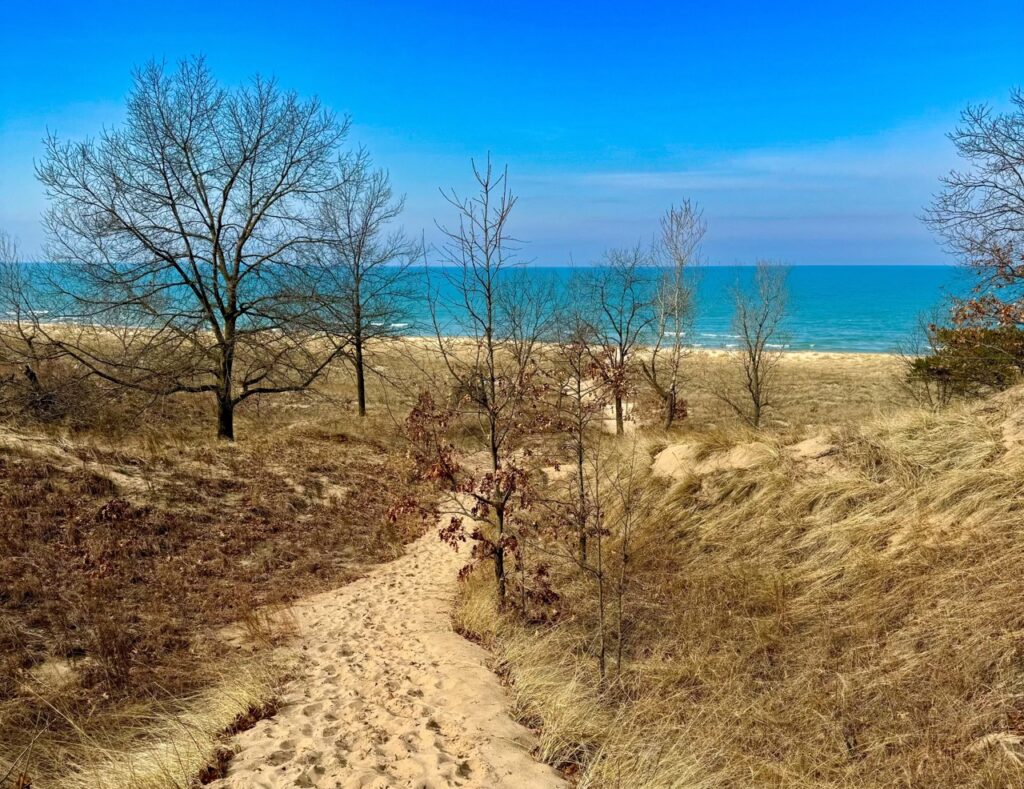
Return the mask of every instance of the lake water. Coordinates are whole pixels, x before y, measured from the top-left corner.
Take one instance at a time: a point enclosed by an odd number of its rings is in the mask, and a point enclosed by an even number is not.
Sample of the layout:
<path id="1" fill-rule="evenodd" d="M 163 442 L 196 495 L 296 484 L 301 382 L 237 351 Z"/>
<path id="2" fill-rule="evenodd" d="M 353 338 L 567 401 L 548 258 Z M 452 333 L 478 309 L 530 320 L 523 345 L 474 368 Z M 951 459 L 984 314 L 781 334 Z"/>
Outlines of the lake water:
<path id="1" fill-rule="evenodd" d="M 955 266 L 797 266 L 789 269 L 788 282 L 789 297 L 782 344 L 791 350 L 891 352 L 910 341 L 918 329 L 922 316 L 936 315 L 951 294 L 965 295 L 971 286 L 966 270 Z M 710 266 L 696 269 L 693 280 L 697 291 L 695 318 L 688 341 L 691 345 L 709 348 L 733 348 L 737 342 L 731 327 L 733 306 L 731 292 L 736 283 L 751 282 L 755 268 L 742 266 Z M 411 302 L 394 327 L 406 335 L 427 335 L 433 332 L 426 296 L 427 284 L 424 269 L 412 271 L 413 290 L 422 295 Z M 530 277 L 545 280 L 556 292 L 561 303 L 571 303 L 583 295 L 573 292 L 576 274 L 586 274 L 586 269 L 537 266 L 521 269 Z M 444 301 L 457 300 L 455 292 L 446 293 L 445 280 L 434 267 L 430 279 Z M 48 314 L 59 321 L 62 310 L 42 302 Z M 446 324 L 447 333 L 459 334 L 457 323 Z M 28 264 L 42 273 L 46 264 Z"/>
<path id="2" fill-rule="evenodd" d="M 789 269 L 788 282 L 789 295 L 785 328 L 785 347 L 795 350 L 888 352 L 897 350 L 913 336 L 923 316 L 930 316 L 947 301 L 950 294 L 966 295 L 970 285 L 966 272 L 957 266 L 797 266 Z M 697 270 L 695 277 L 697 293 L 696 313 L 690 343 L 699 347 L 726 348 L 735 346 L 736 338 L 731 329 L 732 311 L 731 289 L 738 282 L 749 282 L 755 272 L 751 266 L 708 266 Z M 554 267 L 529 268 L 531 277 L 550 278 L 562 299 L 570 301 L 579 296 L 571 291 L 573 269 Z M 403 331 L 410 334 L 430 333 L 430 321 L 424 300 L 404 321 L 409 324 Z M 431 280 L 436 283 L 444 278 L 435 276 Z"/>

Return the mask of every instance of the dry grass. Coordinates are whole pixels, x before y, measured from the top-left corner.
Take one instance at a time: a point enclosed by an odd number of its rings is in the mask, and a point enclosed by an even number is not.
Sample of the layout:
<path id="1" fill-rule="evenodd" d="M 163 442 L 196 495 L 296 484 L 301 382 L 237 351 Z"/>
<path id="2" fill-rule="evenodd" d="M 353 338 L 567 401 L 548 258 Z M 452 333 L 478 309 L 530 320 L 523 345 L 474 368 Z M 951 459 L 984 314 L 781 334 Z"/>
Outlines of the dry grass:
<path id="1" fill-rule="evenodd" d="M 204 770 L 217 770 L 220 734 L 257 715 L 271 696 L 277 671 L 261 668 L 281 631 L 266 615 L 294 599 L 353 579 L 369 564 L 393 558 L 419 526 L 411 517 L 392 525 L 385 513 L 396 497 L 421 494 L 401 471 L 400 424 L 419 386 L 443 386 L 441 369 L 421 343 L 395 344 L 377 353 L 369 396 L 375 409 L 366 423 L 353 418 L 353 387 L 342 367 L 312 395 L 252 401 L 238 412 L 236 446 L 215 442 L 212 404 L 184 398 L 153 402 L 127 396 L 113 397 L 61 369 L 46 370 L 47 384 L 62 395 L 57 405 L 37 413 L 35 401 L 5 401 L 6 422 L 21 432 L 4 432 L 0 458 L 0 764 L 14 763 L 38 785 L 184 787 Z M 563 617 L 551 630 L 529 631 L 505 622 L 497 644 L 516 680 L 520 711 L 544 721 L 543 756 L 559 763 L 585 763 L 584 784 L 656 785 L 669 775 L 680 785 L 720 784 L 749 768 L 715 772 L 678 732 L 718 727 L 717 709 L 664 701 L 692 691 L 679 674 L 700 662 L 697 652 L 681 663 L 668 633 L 688 622 L 678 607 L 704 604 L 679 582 L 698 548 L 672 530 L 688 507 L 711 518 L 726 511 L 726 502 L 697 505 L 692 482 L 669 487 L 651 480 L 651 495 L 665 497 L 660 514 L 645 530 L 648 539 L 674 550 L 643 549 L 634 601 L 650 601 L 631 609 L 630 659 L 624 681 L 613 688 L 597 684 L 588 654 L 594 645 L 589 590 L 562 577 Z M 823 423 L 854 426 L 891 408 L 900 397 L 891 358 L 823 355 L 787 356 L 772 426 L 779 442 Z M 712 393 L 728 360 L 712 353 L 689 359 L 687 377 L 692 418 L 671 434 L 656 433 L 648 440 L 651 453 L 681 438 L 700 441 L 705 458 L 753 437 Z M 892 455 L 904 440 L 896 421 L 847 447 L 851 458 L 865 467 L 886 463 L 910 479 L 930 456 Z M 497 627 L 492 604 L 479 583 L 461 608 L 467 629 L 483 632 Z M 662 721 L 660 739 L 642 724 L 644 718 Z M 469 420 L 456 426 L 468 435 L 478 428 Z M 741 505 L 746 494 L 735 490 L 726 497 Z M 708 659 L 707 671 L 733 670 Z M 734 510 L 750 519 L 749 505 Z"/>
<path id="2" fill-rule="evenodd" d="M 389 509 L 398 499 L 423 493 L 394 458 L 403 452 L 393 418 L 381 409 L 364 421 L 351 417 L 344 378 L 335 387 L 309 397 L 289 397 L 248 404 L 238 415 L 239 442 L 233 445 L 213 440 L 210 405 L 193 400 L 166 401 L 117 420 L 113 412 L 80 413 L 74 421 L 18 419 L 18 430 L 0 430 L 0 777 L 28 776 L 36 787 L 189 787 L 216 750 L 221 734 L 264 710 L 282 670 L 267 659 L 287 631 L 286 620 L 271 615 L 293 600 L 358 578 L 369 565 L 395 558 L 422 527 L 414 515 L 391 519 Z"/>
<path id="3" fill-rule="evenodd" d="M 581 787 L 715 787 L 1024 786 L 1024 576 L 1024 451 L 1015 419 L 1024 405 L 1024 391 L 937 414 L 889 406 L 889 382 L 870 395 L 870 381 L 848 413 L 838 392 L 834 414 L 813 406 L 802 416 L 796 411 L 814 395 L 810 364 L 805 377 L 794 380 L 776 432 L 758 438 L 768 446 L 763 461 L 747 469 L 720 463 L 682 471 L 673 479 L 642 475 L 642 523 L 636 532 L 623 632 L 625 660 L 602 684 L 596 671 L 596 608 L 593 584 L 565 565 L 555 571 L 555 589 L 560 593 L 553 624 L 527 627 L 511 617 L 496 617 L 486 567 L 467 580 L 458 613 L 460 626 L 490 642 L 511 679 L 520 715 L 541 726 L 542 756 L 555 764 L 573 764 Z M 745 430 L 722 423 L 704 434 L 694 425 L 676 435 L 641 440 L 645 463 L 673 441 L 699 442 L 698 458 L 723 458 L 732 446 L 752 439 Z M 835 426 L 814 429 L 833 450 L 823 459 L 799 457 L 788 446 L 825 421 Z"/>
<path id="4" fill-rule="evenodd" d="M 95 735 L 81 728 L 79 745 L 74 754 L 79 763 L 71 765 L 60 778 L 60 785 L 69 789 L 167 789 L 190 789 L 219 775 L 230 755 L 225 743 L 228 734 L 250 727 L 261 718 L 274 713 L 274 696 L 281 672 L 278 667 L 251 660 L 223 667 L 223 676 L 192 697 L 157 706 L 141 714 L 123 718 L 117 726 Z M 123 742 L 133 734 L 137 744 L 126 749 Z"/>
<path id="5" fill-rule="evenodd" d="M 807 352 L 786 353 L 779 363 L 774 402 L 767 415 L 767 427 L 778 434 L 796 434 L 814 426 L 835 426 L 839 424 L 861 424 L 883 412 L 910 405 L 908 394 L 900 382 L 901 362 L 897 357 L 882 354 Z M 724 388 L 739 400 L 738 367 L 729 353 L 706 351 L 694 353 L 684 364 L 685 394 L 690 408 L 690 421 L 702 431 L 715 427 L 726 427 L 737 424 L 737 417 L 715 393 Z"/>

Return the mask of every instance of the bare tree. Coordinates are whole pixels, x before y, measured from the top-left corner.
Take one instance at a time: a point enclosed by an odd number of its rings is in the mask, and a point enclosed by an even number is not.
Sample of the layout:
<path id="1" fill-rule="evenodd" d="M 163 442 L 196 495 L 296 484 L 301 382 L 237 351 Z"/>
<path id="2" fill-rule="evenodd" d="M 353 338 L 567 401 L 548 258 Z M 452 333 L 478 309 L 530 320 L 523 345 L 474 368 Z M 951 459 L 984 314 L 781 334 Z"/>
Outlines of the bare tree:
<path id="1" fill-rule="evenodd" d="M 217 404 L 219 437 L 233 439 L 235 406 L 253 396 L 305 390 L 347 349 L 348 337 L 323 304 L 344 296 L 334 292 L 335 276 L 314 252 L 318 242 L 318 205 L 339 188 L 335 165 L 348 127 L 314 101 L 281 91 L 274 82 L 257 78 L 243 88 L 228 90 L 217 84 L 202 60 L 190 60 L 170 72 L 161 64 L 151 64 L 135 73 L 124 126 L 83 142 L 64 142 L 51 135 L 38 174 L 51 202 L 45 217 L 51 259 L 57 261 L 46 283 L 48 307 L 62 317 L 59 326 L 36 321 L 36 331 L 55 347 L 110 382 L 159 395 L 192 393 L 212 395 Z"/>
<path id="2" fill-rule="evenodd" d="M 516 508 L 525 506 L 528 476 L 519 453 L 530 430 L 531 411 L 538 397 L 536 380 L 538 344 L 549 318 L 546 297 L 532 288 L 530 278 L 515 275 L 515 243 L 507 224 L 517 200 L 508 187 L 507 170 L 495 171 L 489 156 L 483 168 L 472 164 L 478 193 L 465 199 L 452 190 L 444 195 L 458 214 L 458 224 L 441 228 L 445 239 L 440 251 L 445 265 L 434 275 L 444 283 L 446 296 L 431 288 L 430 299 L 437 345 L 455 395 L 455 406 L 461 418 L 478 421 L 486 460 L 485 471 L 448 463 L 446 473 L 457 504 L 468 496 L 469 503 L 457 515 L 447 536 L 461 540 L 462 517 L 490 524 L 492 535 L 475 528 L 473 535 L 484 554 L 493 560 L 499 600 L 504 602 L 506 591 L 506 552 L 517 548 L 511 517 Z"/>
<path id="3" fill-rule="evenodd" d="M 5 230 L 0 230 L 0 265 L 12 265 L 16 264 L 19 258 L 17 244 L 14 238 Z"/>
<path id="4" fill-rule="evenodd" d="M 361 417 L 366 415 L 366 349 L 380 339 L 395 336 L 409 298 L 409 267 L 419 254 L 419 245 L 407 237 L 401 229 L 389 229 L 389 225 L 401 214 L 405 200 L 394 196 L 389 177 L 385 171 L 373 169 L 368 155 L 361 151 L 342 163 L 338 188 L 320 205 L 320 223 L 325 242 L 323 251 L 325 267 L 335 278 L 325 309 L 340 308 L 342 312 L 337 317 L 338 328 L 350 341 L 350 348 L 346 353 L 352 362 L 356 379 L 358 412 Z"/>
<path id="5" fill-rule="evenodd" d="M 631 248 L 614 249 L 606 253 L 603 264 L 592 273 L 587 284 L 587 303 L 593 314 L 590 319 L 592 332 L 595 338 L 593 358 L 603 381 L 611 394 L 617 435 L 624 434 L 624 399 L 632 387 L 631 370 L 635 354 L 653 320 L 651 308 L 651 262 L 649 253 L 639 245 Z"/>
<path id="6" fill-rule="evenodd" d="M 610 484 L 615 495 L 615 515 L 613 528 L 617 541 L 618 572 L 616 577 L 614 590 L 616 607 L 616 673 L 621 677 L 626 636 L 625 611 L 631 584 L 630 565 L 634 548 L 634 535 L 643 516 L 644 492 L 640 470 L 641 455 L 634 436 L 627 457 L 620 457 L 615 465 Z"/>
<path id="7" fill-rule="evenodd" d="M 646 379 L 664 405 L 664 428 L 670 428 L 677 416 L 685 415 L 685 403 L 680 399 L 681 367 L 688 348 L 686 336 L 692 324 L 694 295 L 690 280 L 690 269 L 699 262 L 700 247 L 707 229 L 701 209 L 688 199 L 677 206 L 672 206 L 660 220 L 660 235 L 655 242 L 653 256 L 660 270 L 660 276 L 653 302 L 653 320 L 655 335 L 649 356 L 641 359 L 641 368 Z"/>
<path id="8" fill-rule="evenodd" d="M 788 272 L 786 268 L 767 261 L 759 261 L 749 287 L 738 285 L 733 289 L 734 309 L 733 327 L 739 341 L 739 349 L 736 357 L 741 373 L 743 398 L 736 398 L 723 388 L 717 394 L 756 429 L 760 426 L 766 409 L 773 405 L 775 392 L 775 376 L 783 347 L 782 324 L 786 313 Z"/>
<path id="9" fill-rule="evenodd" d="M 25 274 L 19 255 L 19 250 L 16 240 L 4 230 L 0 230 L 0 309 L 3 313 L 0 319 L 0 343 L 3 349 L 3 362 L 10 364 L 23 364 L 26 376 L 31 380 L 37 376 L 31 364 L 26 362 L 26 358 L 31 352 L 33 341 L 31 332 L 26 332 L 26 318 L 22 296 L 26 289 Z"/>
<path id="10" fill-rule="evenodd" d="M 588 559 L 587 547 L 592 508 L 588 492 L 586 463 L 592 446 L 591 433 L 594 421 L 600 418 L 606 404 L 605 389 L 602 385 L 594 362 L 592 345 L 594 341 L 591 325 L 576 307 L 569 306 L 558 315 L 556 334 L 545 369 L 553 384 L 555 420 L 556 432 L 565 440 L 562 448 L 568 451 L 573 465 L 565 511 L 560 513 L 560 520 L 569 520 L 575 532 L 577 561 L 581 567 L 586 566 Z"/>
<path id="11" fill-rule="evenodd" d="M 71 364 L 59 364 L 59 352 L 40 338 L 34 328 L 35 316 L 23 302 L 23 296 L 31 282 L 33 266 L 21 261 L 16 241 L 4 231 L 0 231 L 0 344 L 0 361 L 6 368 L 0 379 L 0 414 L 16 418 L 25 416 L 44 421 L 69 420 L 82 424 L 94 415 L 94 405 L 111 403 L 111 395 L 97 387 L 86 388 L 82 385 L 90 375 L 89 371 Z"/>
<path id="12" fill-rule="evenodd" d="M 17 241 L 6 230 L 0 230 L 0 309 L 3 313 L 0 317 L 0 345 L 3 349 L 3 362 L 10 364 L 24 364 L 25 374 L 30 381 L 37 380 L 37 373 L 26 360 L 31 352 L 34 341 L 31 331 L 26 331 L 26 316 L 23 295 L 27 288 L 25 271 L 20 259 Z"/>
<path id="13" fill-rule="evenodd" d="M 1018 89 L 1011 93 L 1011 110 L 998 114 L 985 105 L 967 107 L 961 115 L 961 124 L 949 135 L 958 153 L 967 164 L 966 170 L 952 170 L 942 181 L 944 189 L 934 200 L 924 219 L 978 277 L 974 298 L 960 303 L 954 314 L 958 322 L 994 323 L 1006 326 L 1024 324 L 1024 92 Z"/>
<path id="14" fill-rule="evenodd" d="M 594 579 L 596 592 L 598 617 L 598 660 L 599 674 L 603 682 L 606 674 L 607 640 L 606 608 L 607 604 L 607 578 L 605 548 L 606 538 L 609 534 L 606 524 L 606 516 L 607 504 L 605 500 L 603 458 L 599 447 L 592 455 L 592 472 L 590 476 L 591 483 L 589 496 L 592 503 L 592 519 L 591 528 L 594 545 L 594 556 L 592 562 L 581 562 L 582 569 Z"/>

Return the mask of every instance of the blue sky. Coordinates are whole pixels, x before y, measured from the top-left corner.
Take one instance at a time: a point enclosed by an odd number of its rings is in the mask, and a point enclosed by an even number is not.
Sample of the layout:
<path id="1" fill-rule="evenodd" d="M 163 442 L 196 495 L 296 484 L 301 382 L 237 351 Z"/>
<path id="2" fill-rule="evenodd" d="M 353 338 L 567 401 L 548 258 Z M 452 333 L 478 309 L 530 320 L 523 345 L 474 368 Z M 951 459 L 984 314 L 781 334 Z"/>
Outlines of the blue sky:
<path id="1" fill-rule="evenodd" d="M 217 2 L 37 2 L 9 3 L 0 26 L 0 226 L 17 235 L 29 257 L 43 244 L 38 217 L 46 202 L 32 172 L 46 129 L 77 139 L 120 122 L 132 68 L 148 60 L 204 54 L 220 80 L 234 85 L 259 72 L 353 117 L 352 143 L 365 144 L 407 197 L 406 226 L 417 233 L 448 217 L 437 187 L 468 187 L 469 158 L 487 153 L 510 166 L 512 184 L 520 197 L 515 224 L 527 257 L 540 263 L 590 262 L 605 248 L 649 238 L 663 209 L 687 196 L 703 204 L 710 225 L 706 253 L 712 262 L 733 263 L 768 257 L 795 263 L 943 263 L 946 258 L 917 218 L 954 158 L 946 134 L 967 102 L 1004 105 L 1010 88 L 1024 82 L 1024 2 L 704 3 L 605 3 Z"/>

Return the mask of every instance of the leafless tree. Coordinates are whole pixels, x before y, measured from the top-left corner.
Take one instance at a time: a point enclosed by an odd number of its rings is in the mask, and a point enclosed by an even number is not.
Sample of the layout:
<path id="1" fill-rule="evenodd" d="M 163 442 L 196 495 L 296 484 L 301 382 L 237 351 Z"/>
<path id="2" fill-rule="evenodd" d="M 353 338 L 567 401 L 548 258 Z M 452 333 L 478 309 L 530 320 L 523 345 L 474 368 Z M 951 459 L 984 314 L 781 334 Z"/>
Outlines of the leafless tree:
<path id="1" fill-rule="evenodd" d="M 347 353 L 355 372 L 359 416 L 366 415 L 366 350 L 379 339 L 395 336 L 409 300 L 409 267 L 418 256 L 420 247 L 401 230 L 388 227 L 402 212 L 404 200 L 394 196 L 389 177 L 385 171 L 373 169 L 368 155 L 362 150 L 342 162 L 338 188 L 321 204 L 319 217 L 325 242 L 323 248 L 325 268 L 335 280 L 328 292 L 327 310 L 341 308 L 336 322 L 341 333 L 351 340 Z"/>
<path id="2" fill-rule="evenodd" d="M 643 517 L 644 491 L 640 469 L 642 458 L 635 436 L 626 455 L 619 457 L 609 481 L 615 498 L 613 533 L 617 539 L 617 552 L 618 568 L 614 589 L 616 609 L 616 673 L 621 677 L 626 636 L 625 611 L 631 584 L 630 564 L 635 546 L 634 539 L 638 524 Z"/>
<path id="3" fill-rule="evenodd" d="M 0 343 L 3 349 L 3 362 L 10 364 L 24 363 L 25 357 L 29 354 L 32 341 L 31 333 L 26 333 L 24 307 L 21 296 L 26 291 L 25 273 L 20 261 L 18 245 L 15 239 L 4 230 L 0 230 L 0 309 L 3 313 L 0 317 Z M 30 365 L 26 365 L 32 376 L 37 375 Z"/>
<path id="4" fill-rule="evenodd" d="M 975 298 L 962 303 L 955 315 L 961 321 L 981 320 L 1006 325 L 1016 325 L 1024 322 L 1024 92 L 1018 89 L 1011 93 L 1011 110 L 998 114 L 987 106 L 968 106 L 961 115 L 961 124 L 949 135 L 959 155 L 968 164 L 964 170 L 953 170 L 942 180 L 943 188 L 926 213 L 925 220 L 978 276 Z"/>
<path id="5" fill-rule="evenodd" d="M 36 330 L 51 344 L 105 380 L 158 395 L 189 393 L 212 395 L 217 404 L 219 437 L 233 439 L 235 407 L 249 397 L 305 390 L 347 349 L 348 336 L 324 304 L 345 296 L 334 292 L 335 276 L 316 254 L 318 205 L 339 189 L 336 165 L 349 123 L 324 110 L 316 100 L 303 100 L 260 78 L 237 90 L 219 86 L 202 60 L 190 60 L 169 71 L 163 64 L 150 64 L 135 74 L 124 126 L 83 142 L 64 142 L 51 135 L 37 172 L 51 202 L 45 217 L 49 257 L 57 262 L 46 282 L 48 307 L 62 317 L 59 324 L 36 323 Z"/>
<path id="6" fill-rule="evenodd" d="M 0 230 L 0 265 L 11 265 L 16 264 L 19 258 L 17 244 L 14 238 L 6 230 Z"/>
<path id="7" fill-rule="evenodd" d="M 3 361 L 9 364 L 23 362 L 32 341 L 31 334 L 26 333 L 24 308 L 22 296 L 27 287 L 25 273 L 19 257 L 19 250 L 16 240 L 4 230 L 0 230 L 0 311 L 0 343 L 3 349 Z"/>
<path id="8" fill-rule="evenodd" d="M 532 287 L 530 278 L 516 275 L 516 240 L 510 234 L 508 222 L 517 200 L 509 188 L 507 170 L 496 171 L 489 158 L 482 167 L 472 166 L 478 192 L 468 198 L 451 191 L 444 195 L 458 215 L 458 223 L 441 228 L 445 239 L 440 251 L 444 266 L 432 274 L 445 284 L 444 294 L 431 287 L 430 300 L 437 345 L 455 395 L 456 406 L 463 418 L 480 421 L 487 468 L 481 474 L 465 467 L 457 477 L 452 465 L 452 488 L 471 502 L 461 515 L 491 524 L 493 536 L 476 529 L 474 536 L 493 561 L 499 599 L 504 603 L 506 591 L 506 552 L 516 547 L 510 516 L 517 506 L 523 506 L 528 474 L 517 453 L 530 430 L 531 409 L 537 398 L 537 347 L 549 319 L 547 298 Z"/>
<path id="9" fill-rule="evenodd" d="M 28 416 L 45 421 L 72 418 L 81 421 L 87 419 L 95 402 L 84 403 L 82 383 L 89 375 L 88 371 L 69 365 L 54 366 L 60 353 L 40 338 L 34 328 L 36 318 L 23 302 L 23 296 L 30 284 L 32 267 L 20 260 L 17 244 L 6 232 L 0 230 L 0 361 L 6 368 L 0 379 L 0 412 L 5 416 Z"/>
<path id="10" fill-rule="evenodd" d="M 614 249 L 606 253 L 603 264 L 592 272 L 587 283 L 587 304 L 592 312 L 590 323 L 595 342 L 592 347 L 597 368 L 610 393 L 613 404 L 617 436 L 624 434 L 624 399 L 633 385 L 632 368 L 635 354 L 654 319 L 651 308 L 652 272 L 650 254 L 639 244 L 632 248 Z"/>
<path id="11" fill-rule="evenodd" d="M 591 437 L 594 422 L 601 418 L 606 404 L 605 393 L 593 357 L 593 334 L 591 325 L 575 306 L 569 304 L 560 312 L 556 322 L 556 332 L 545 367 L 546 373 L 553 383 L 555 420 L 556 433 L 564 439 L 563 449 L 568 452 L 573 464 L 567 499 L 568 505 L 561 519 L 571 521 L 576 537 L 577 561 L 582 568 L 588 561 L 588 540 L 592 508 L 588 492 L 586 463 L 593 444 Z"/>
<path id="12" fill-rule="evenodd" d="M 690 200 L 685 200 L 678 207 L 672 206 L 661 219 L 659 236 L 655 242 L 653 256 L 660 273 L 653 301 L 653 327 L 655 334 L 650 354 L 641 360 L 641 368 L 646 379 L 664 405 L 664 428 L 671 428 L 676 417 L 685 413 L 685 404 L 680 400 L 681 373 L 682 363 L 688 348 L 686 336 L 692 324 L 694 305 L 694 295 L 691 283 L 692 268 L 699 263 L 700 247 L 707 229 L 702 210 Z"/>
<path id="13" fill-rule="evenodd" d="M 24 302 L 24 296 L 30 286 L 29 268 L 21 261 L 16 240 L 5 231 L 0 230 L 0 311 L 0 346 L 3 350 L 3 361 L 9 364 L 20 366 L 24 376 L 32 387 L 38 386 L 38 366 L 40 362 L 52 360 L 58 354 L 55 350 L 40 342 L 34 329 L 33 313 Z"/>
<path id="14" fill-rule="evenodd" d="M 717 394 L 756 429 L 760 426 L 766 409 L 773 405 L 775 393 L 775 374 L 782 355 L 784 340 L 782 334 L 787 302 L 787 269 L 768 261 L 759 261 L 754 272 L 752 283 L 746 287 L 738 284 L 733 290 L 734 308 L 733 329 L 738 337 L 739 347 L 736 357 L 741 373 L 743 397 L 737 398 L 723 388 Z"/>

